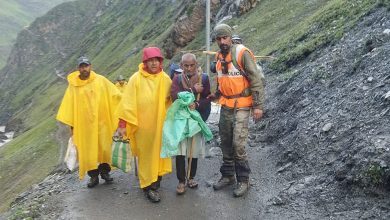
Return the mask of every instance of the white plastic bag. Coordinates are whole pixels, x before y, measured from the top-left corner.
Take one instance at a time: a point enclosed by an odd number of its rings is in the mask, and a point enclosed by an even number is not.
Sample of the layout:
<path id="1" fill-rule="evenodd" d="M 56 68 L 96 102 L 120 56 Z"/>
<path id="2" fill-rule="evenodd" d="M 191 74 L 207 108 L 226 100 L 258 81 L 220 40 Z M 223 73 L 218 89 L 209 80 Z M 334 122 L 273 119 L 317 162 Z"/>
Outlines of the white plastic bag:
<path id="1" fill-rule="evenodd" d="M 69 141 L 68 142 L 68 146 L 67 151 L 65 155 L 64 161 L 66 164 L 67 168 L 71 171 L 72 171 L 78 167 L 78 160 L 77 151 L 76 147 L 73 142 L 73 137 L 70 137 Z"/>

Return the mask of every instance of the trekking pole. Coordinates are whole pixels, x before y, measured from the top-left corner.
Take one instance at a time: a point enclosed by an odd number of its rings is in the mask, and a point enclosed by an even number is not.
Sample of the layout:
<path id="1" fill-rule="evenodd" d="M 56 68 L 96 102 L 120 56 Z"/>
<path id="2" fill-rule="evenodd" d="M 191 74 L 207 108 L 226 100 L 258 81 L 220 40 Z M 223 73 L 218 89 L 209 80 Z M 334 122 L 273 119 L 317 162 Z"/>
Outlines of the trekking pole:
<path id="1" fill-rule="evenodd" d="M 134 156 L 134 167 L 135 171 L 134 169 L 135 175 L 136 176 L 138 177 L 138 169 L 137 162 L 137 158 L 138 157 Z"/>

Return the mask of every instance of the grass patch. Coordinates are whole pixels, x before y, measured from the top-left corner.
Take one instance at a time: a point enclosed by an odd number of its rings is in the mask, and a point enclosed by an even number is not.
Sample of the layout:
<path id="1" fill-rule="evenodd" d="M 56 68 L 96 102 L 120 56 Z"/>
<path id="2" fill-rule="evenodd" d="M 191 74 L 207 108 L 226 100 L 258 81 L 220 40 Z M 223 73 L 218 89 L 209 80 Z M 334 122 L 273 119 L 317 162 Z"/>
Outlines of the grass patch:
<path id="1" fill-rule="evenodd" d="M 379 186 L 385 184 L 389 177 L 389 169 L 387 168 L 382 167 L 378 164 L 374 163 L 370 165 L 369 165 L 368 169 L 365 171 L 364 175 L 367 179 L 366 185 L 376 186 Z"/>
<path id="2" fill-rule="evenodd" d="M 46 177 L 54 168 L 58 161 L 58 147 L 54 135 L 56 129 L 56 125 L 54 119 L 50 118 L 42 122 L 32 129 L 24 133 L 11 142 L 0 148 L 0 168 L 1 172 L 0 181 L 0 189 L 2 201 L 0 205 L 0 212 L 5 211 L 18 194 L 28 189 L 31 185 L 40 181 Z"/>
<path id="3" fill-rule="evenodd" d="M 371 0 L 361 0 L 352 2 L 345 0 L 331 0 L 323 7 L 316 11 L 313 15 L 306 18 L 291 34 L 290 38 L 280 42 L 278 52 L 279 56 L 277 60 L 271 64 L 271 68 L 279 72 L 284 71 L 294 66 L 314 52 L 316 50 L 333 43 L 342 38 L 345 32 L 355 25 L 359 19 L 373 8 L 377 6 L 375 2 Z"/>

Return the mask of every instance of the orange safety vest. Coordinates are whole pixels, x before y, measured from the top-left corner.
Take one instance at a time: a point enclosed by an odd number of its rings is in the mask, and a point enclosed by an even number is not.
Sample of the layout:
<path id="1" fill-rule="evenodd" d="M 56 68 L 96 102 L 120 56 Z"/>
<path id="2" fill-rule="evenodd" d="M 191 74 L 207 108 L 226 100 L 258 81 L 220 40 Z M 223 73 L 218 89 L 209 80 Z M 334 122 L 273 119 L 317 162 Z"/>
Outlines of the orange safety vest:
<path id="1" fill-rule="evenodd" d="M 230 108 L 237 108 L 252 107 L 252 95 L 243 95 L 244 90 L 249 89 L 250 85 L 248 80 L 233 63 L 234 61 L 232 58 L 232 51 L 227 55 L 224 59 L 222 54 L 219 51 L 216 55 L 216 70 L 218 75 L 217 80 L 218 80 L 219 90 L 222 96 L 220 97 L 219 102 L 221 105 L 226 106 Z M 247 48 L 243 44 L 235 45 L 235 60 L 239 68 L 243 71 L 242 58 L 243 54 L 246 50 L 251 54 L 254 60 L 253 53 Z M 223 74 L 223 62 L 227 63 L 227 74 Z"/>

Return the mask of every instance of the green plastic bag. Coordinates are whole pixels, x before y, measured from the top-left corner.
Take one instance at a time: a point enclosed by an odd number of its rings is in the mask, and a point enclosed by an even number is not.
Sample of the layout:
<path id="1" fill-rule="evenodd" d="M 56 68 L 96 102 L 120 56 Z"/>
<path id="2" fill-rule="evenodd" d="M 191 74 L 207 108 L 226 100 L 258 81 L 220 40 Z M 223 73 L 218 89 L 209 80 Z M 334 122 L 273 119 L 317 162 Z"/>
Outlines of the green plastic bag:
<path id="1" fill-rule="evenodd" d="M 112 148 L 112 166 L 116 167 L 127 173 L 128 172 L 130 172 L 133 159 L 133 156 L 131 152 L 129 141 L 129 139 L 123 140 L 122 137 L 114 135 L 113 139 Z"/>
<path id="2" fill-rule="evenodd" d="M 178 93 L 178 97 L 168 110 L 165 120 L 163 128 L 162 147 L 160 154 L 160 158 L 165 158 L 178 155 L 178 146 L 181 141 L 187 137 L 191 137 L 200 132 L 201 132 L 206 141 L 211 140 L 213 137 L 211 130 L 209 129 L 207 125 L 202 119 L 198 111 L 189 109 L 189 104 L 193 103 L 195 100 L 193 93 L 185 91 Z"/>

